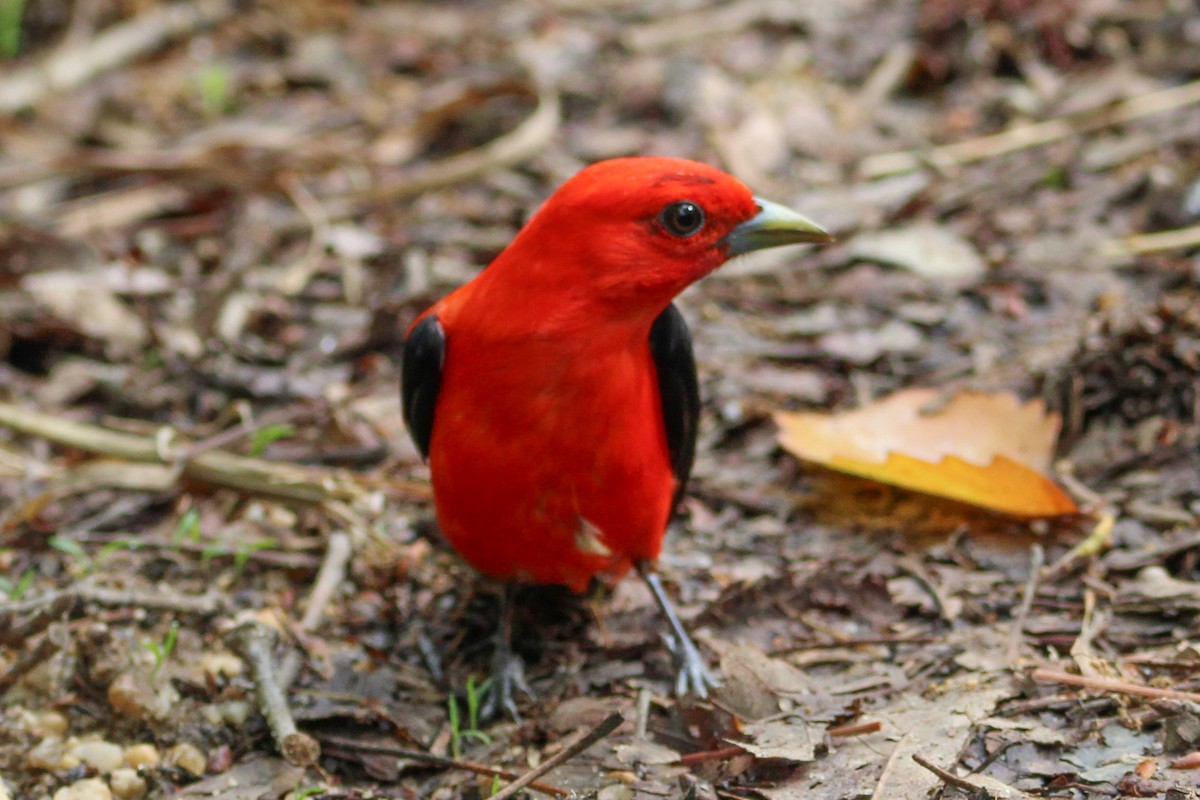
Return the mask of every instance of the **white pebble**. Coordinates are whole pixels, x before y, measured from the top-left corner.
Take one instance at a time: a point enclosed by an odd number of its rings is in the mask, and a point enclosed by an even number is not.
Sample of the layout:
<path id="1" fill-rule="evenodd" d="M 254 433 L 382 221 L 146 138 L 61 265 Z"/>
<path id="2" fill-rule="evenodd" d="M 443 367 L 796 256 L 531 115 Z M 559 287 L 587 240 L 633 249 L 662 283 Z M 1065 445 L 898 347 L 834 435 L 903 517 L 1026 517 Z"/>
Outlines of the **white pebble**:
<path id="1" fill-rule="evenodd" d="M 145 794 L 147 790 L 147 783 L 133 768 L 123 767 L 113 771 L 109 778 L 113 794 L 120 800 L 140 800 Z"/>
<path id="2" fill-rule="evenodd" d="M 193 744 L 184 742 L 176 745 L 168 750 L 164 758 L 164 763 L 187 771 L 197 776 L 202 776 L 205 772 L 206 758 L 203 752 Z"/>
<path id="3" fill-rule="evenodd" d="M 135 769 L 144 768 L 152 768 L 158 766 L 161 760 L 160 754 L 155 745 L 146 743 L 129 746 L 124 753 L 124 763 L 128 766 Z"/>
<path id="4" fill-rule="evenodd" d="M 90 778 L 81 780 L 69 786 L 58 789 L 53 796 L 53 800 L 112 800 L 113 796 L 108 786 L 103 780 L 96 778 Z"/>
<path id="5" fill-rule="evenodd" d="M 86 765 L 102 773 L 109 773 L 121 766 L 123 759 L 123 751 L 119 745 L 104 741 L 93 740 L 81 742 L 71 749 L 70 754 Z"/>
<path id="6" fill-rule="evenodd" d="M 211 652 L 203 655 L 200 662 L 201 669 L 205 675 L 214 679 L 223 675 L 229 677 L 239 676 L 243 673 L 245 666 L 241 659 L 230 653 Z"/>
<path id="7" fill-rule="evenodd" d="M 55 710 L 47 710 L 38 714 L 34 728 L 35 732 L 45 737 L 54 736 L 61 737 L 66 733 L 68 726 L 68 721 L 65 715 Z"/>

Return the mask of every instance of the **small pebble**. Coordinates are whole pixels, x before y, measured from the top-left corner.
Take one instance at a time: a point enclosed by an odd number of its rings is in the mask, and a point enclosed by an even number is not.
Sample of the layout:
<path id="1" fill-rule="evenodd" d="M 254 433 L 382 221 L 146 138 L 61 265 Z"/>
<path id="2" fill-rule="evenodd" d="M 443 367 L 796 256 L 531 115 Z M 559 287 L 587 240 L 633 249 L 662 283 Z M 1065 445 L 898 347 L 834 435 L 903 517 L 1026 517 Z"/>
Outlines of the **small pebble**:
<path id="1" fill-rule="evenodd" d="M 146 743 L 129 746 L 124 753 L 124 763 L 128 766 L 135 769 L 146 768 L 152 768 L 158 766 L 161 760 L 159 752 L 155 745 Z"/>
<path id="2" fill-rule="evenodd" d="M 69 786 L 61 788 L 54 793 L 53 800 L 112 800 L 113 796 L 108 786 L 103 780 L 96 778 L 87 778 L 79 781 Z"/>
<path id="3" fill-rule="evenodd" d="M 101 773 L 109 773 L 121 766 L 123 758 L 122 748 L 116 744 L 100 740 L 82 741 L 71 749 L 70 754 L 83 763 Z"/>
<path id="4" fill-rule="evenodd" d="M 231 653 L 211 652 L 203 655 L 200 661 L 200 668 L 207 677 L 215 679 L 221 676 L 231 677 L 240 675 L 244 672 L 245 666 L 241 659 Z"/>
<path id="5" fill-rule="evenodd" d="M 53 771 L 58 770 L 64 756 L 65 746 L 61 739 L 54 737 L 48 737 L 37 744 L 26 753 L 24 760 L 25 768 L 31 770 Z"/>
<path id="6" fill-rule="evenodd" d="M 34 732 L 44 737 L 63 737 L 68 730 L 68 721 L 65 715 L 56 710 L 49 710 L 38 713 L 34 727 Z"/>
<path id="7" fill-rule="evenodd" d="M 177 767 L 198 776 L 202 776 L 205 771 L 206 757 L 202 751 L 194 745 L 184 742 L 174 746 L 167 751 L 164 758 L 164 764 Z"/>
<path id="8" fill-rule="evenodd" d="M 155 698 L 152 691 L 145 681 L 138 680 L 132 672 L 125 672 L 118 676 L 108 687 L 107 695 L 110 706 L 117 712 L 136 719 L 143 719 L 150 716 L 150 709 Z"/>
<path id="9" fill-rule="evenodd" d="M 244 725 L 248 719 L 252 711 L 252 707 L 249 702 L 238 700 L 231 700 L 219 705 L 225 722 L 234 727 L 240 727 Z"/>
<path id="10" fill-rule="evenodd" d="M 136 770 L 128 767 L 123 767 L 113 771 L 109 777 L 109 781 L 114 795 L 120 800 L 140 800 L 145 794 L 147 790 L 146 781 L 138 774 Z"/>

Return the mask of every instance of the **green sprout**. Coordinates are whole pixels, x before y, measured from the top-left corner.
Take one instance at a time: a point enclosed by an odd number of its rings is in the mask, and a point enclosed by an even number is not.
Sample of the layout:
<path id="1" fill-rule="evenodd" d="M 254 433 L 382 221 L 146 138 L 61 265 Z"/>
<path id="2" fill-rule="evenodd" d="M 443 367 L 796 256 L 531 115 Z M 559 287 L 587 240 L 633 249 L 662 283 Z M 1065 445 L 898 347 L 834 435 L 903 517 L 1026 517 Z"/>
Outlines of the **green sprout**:
<path id="1" fill-rule="evenodd" d="M 16 56 L 20 50 L 21 40 L 21 27 L 25 6 L 25 0 L 0 0 L 0 58 L 11 58 Z"/>
<path id="2" fill-rule="evenodd" d="M 278 543 L 273 538 L 264 538 L 256 541 L 239 545 L 234 554 L 234 564 L 235 574 L 239 576 L 241 575 L 251 555 L 257 551 L 275 548 Z"/>
<path id="3" fill-rule="evenodd" d="M 462 740 L 471 739 L 487 744 L 491 742 L 491 736 L 479 729 L 479 711 L 482 698 L 491 683 L 491 677 L 477 684 L 473 675 L 466 682 L 467 722 L 465 729 L 462 724 L 457 696 L 452 693 L 448 699 L 448 719 L 451 730 L 451 749 L 455 758 L 462 758 Z"/>
<path id="4" fill-rule="evenodd" d="M 196 82 L 201 106 L 205 115 L 211 118 L 221 117 L 230 109 L 230 97 L 231 71 L 223 64 L 210 64 L 202 68 L 196 75 Z"/>
<path id="5" fill-rule="evenodd" d="M 156 676 L 165 662 L 169 658 L 175 647 L 180 626 L 178 621 L 172 620 L 162 643 L 152 641 L 143 643 L 143 647 L 148 650 L 154 655 L 155 663 L 151 673 L 152 678 Z"/>
<path id="6" fill-rule="evenodd" d="M 101 547 L 97 554 L 97 560 L 103 560 L 115 553 L 122 550 L 129 550 L 134 551 L 139 549 L 144 546 L 144 542 L 139 539 L 132 537 L 123 537 L 112 540 Z"/>
<path id="7" fill-rule="evenodd" d="M 80 543 L 74 540 L 56 535 L 48 538 L 48 544 L 53 548 L 75 559 L 84 572 L 90 572 L 92 565 L 92 559 Z"/>
<path id="8" fill-rule="evenodd" d="M 201 565 L 206 566 L 214 559 L 221 556 L 228 555 L 230 552 L 226 546 L 220 543 L 215 542 L 207 545 L 202 549 L 200 556 Z"/>
<path id="9" fill-rule="evenodd" d="M 250 449 L 252 456 L 260 457 L 273 442 L 294 436 L 296 432 L 294 426 L 284 423 L 266 425 L 255 432 L 252 437 Z"/>
<path id="10" fill-rule="evenodd" d="M 35 570 L 32 567 L 25 569 L 15 583 L 7 578 L 0 576 L 0 591 L 6 595 L 8 601 L 13 602 L 20 600 L 32 585 L 35 575 Z"/>
<path id="11" fill-rule="evenodd" d="M 191 508 L 181 517 L 172 535 L 172 542 L 177 545 L 186 541 L 194 543 L 199 541 L 201 537 L 200 526 L 200 515 L 197 509 Z"/>
<path id="12" fill-rule="evenodd" d="M 289 800 L 307 800 L 311 797 L 325 792 L 326 787 L 319 785 L 307 787 L 303 789 L 297 788 L 291 793 Z"/>

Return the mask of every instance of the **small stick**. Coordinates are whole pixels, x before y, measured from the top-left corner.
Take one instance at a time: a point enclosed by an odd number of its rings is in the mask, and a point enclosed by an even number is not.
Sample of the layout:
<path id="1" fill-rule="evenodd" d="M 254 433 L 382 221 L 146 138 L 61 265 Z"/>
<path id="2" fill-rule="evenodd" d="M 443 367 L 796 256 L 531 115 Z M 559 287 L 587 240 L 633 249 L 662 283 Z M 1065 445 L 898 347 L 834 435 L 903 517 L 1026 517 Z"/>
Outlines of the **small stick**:
<path id="1" fill-rule="evenodd" d="M 1108 240 L 1101 245 L 1101 254 L 1113 258 L 1135 255 L 1145 255 L 1163 251 L 1188 248 L 1200 245 L 1200 224 L 1184 228 L 1133 235 L 1119 239 Z"/>
<path id="2" fill-rule="evenodd" d="M 886 783 L 892 772 L 900 754 L 910 734 L 906 732 L 896 744 L 892 752 L 889 756 L 877 781 L 876 786 L 871 796 L 870 800 L 881 800 L 886 796 L 883 792 Z"/>
<path id="3" fill-rule="evenodd" d="M 297 730 L 283 691 L 277 679 L 272 662 L 272 650 L 277 640 L 277 634 L 273 629 L 256 622 L 247 622 L 233 629 L 226 637 L 226 644 L 245 661 L 251 672 L 260 709 L 268 724 L 280 753 L 291 765 L 308 767 L 315 764 L 320 756 L 320 744 L 307 734 Z"/>
<path id="4" fill-rule="evenodd" d="M 816 649 L 833 649 L 875 645 L 924 644 L 930 644 L 940 641 L 939 637 L 924 635 L 883 635 L 863 637 L 804 642 L 785 648 L 781 648 L 769 651 L 769 655 L 776 657 L 783 656 Z"/>
<path id="5" fill-rule="evenodd" d="M 519 776 L 515 772 L 474 762 L 449 758 L 428 753 L 377 742 L 365 742 L 332 734 L 320 733 L 318 738 L 327 745 L 336 748 L 344 748 L 352 752 L 382 754 L 443 768 L 458 769 L 480 775 L 499 777 L 506 780 L 516 780 Z M 553 797 L 568 797 L 573 793 L 569 790 L 539 781 L 532 781 L 527 788 Z"/>
<path id="6" fill-rule="evenodd" d="M 1039 146 L 1109 126 L 1124 124 L 1143 117 L 1177 110 L 1200 102 L 1200 80 L 1128 98 L 1113 105 L 1030 124 L 1018 124 L 998 133 L 962 141 L 922 151 L 916 150 L 877 154 L 864 159 L 858 172 L 866 180 L 915 171 L 928 163 L 941 171 L 1032 147 Z"/>
<path id="7" fill-rule="evenodd" d="M 741 755 L 747 755 L 748 751 L 741 747 L 733 746 L 714 750 L 694 752 L 682 755 L 675 763 L 680 765 L 691 766 L 709 761 L 729 759 Z"/>
<path id="8" fill-rule="evenodd" d="M 1083 676 L 1045 668 L 1039 668 L 1034 670 L 1031 676 L 1035 681 L 1060 683 L 1100 692 L 1107 692 L 1154 699 L 1166 699 L 1181 700 L 1200 703 L 1200 693 L 1182 691 L 1146 686 L 1119 679 Z"/>
<path id="9" fill-rule="evenodd" d="M 878 720 L 874 721 L 838 726 L 827 729 L 826 734 L 832 737 L 846 737 L 862 735 L 878 732 L 882 727 L 882 723 Z"/>
<path id="10" fill-rule="evenodd" d="M 934 764 L 915 752 L 911 758 L 918 764 L 931 772 L 945 783 L 964 790 L 972 796 L 976 796 L 981 791 L 981 787 L 972 782 Z"/>
<path id="11" fill-rule="evenodd" d="M 612 713 L 593 728 L 574 737 L 563 745 L 563 749 L 491 796 L 491 800 L 506 800 L 512 797 L 523 788 L 561 764 L 574 757 L 613 732 L 624 721 L 620 713 Z"/>
<path id="12" fill-rule="evenodd" d="M 1010 665 L 1015 661 L 1022 641 L 1023 630 L 1032 606 L 1044 561 L 1044 551 L 1040 544 L 1034 542 L 1030 548 L 1029 578 L 1026 584 L 1014 623 L 1009 635 L 1006 651 L 1006 660 Z"/>
<path id="13" fill-rule="evenodd" d="M 352 550 L 349 536 L 341 531 L 330 535 L 325 557 L 322 563 L 299 626 L 303 631 L 310 632 L 318 627 L 327 605 L 345 576 L 346 569 Z M 285 656 L 278 670 L 278 680 L 281 687 L 286 689 L 295 678 L 300 665 L 299 651 L 291 650 Z"/>
<path id="14" fill-rule="evenodd" d="M 176 464 L 184 478 L 208 484 L 232 488 L 278 498 L 315 503 L 333 499 L 353 499 L 364 492 L 363 483 L 350 479 L 344 472 L 301 467 L 237 455 L 221 450 L 210 450 L 197 453 L 194 458 L 183 460 L 165 457 L 157 437 L 131 434 L 71 420 L 7 403 L 0 403 L 0 424 L 25 434 L 88 452 L 138 462 Z"/>
<path id="15" fill-rule="evenodd" d="M 0 677 L 0 697 L 4 694 L 18 681 L 24 676 L 58 653 L 69 639 L 66 628 L 57 624 L 50 627 L 33 649 L 22 654 Z"/>
<path id="16" fill-rule="evenodd" d="M 47 607 L 56 607 L 66 602 L 64 598 L 116 607 L 137 607 L 208 616 L 218 613 L 226 607 L 226 600 L 216 592 L 203 595 L 178 595 L 162 589 L 149 590 L 115 589 L 89 585 L 84 582 L 69 589 L 51 591 L 29 600 L 0 604 L 0 616 L 13 615 L 38 611 Z"/>

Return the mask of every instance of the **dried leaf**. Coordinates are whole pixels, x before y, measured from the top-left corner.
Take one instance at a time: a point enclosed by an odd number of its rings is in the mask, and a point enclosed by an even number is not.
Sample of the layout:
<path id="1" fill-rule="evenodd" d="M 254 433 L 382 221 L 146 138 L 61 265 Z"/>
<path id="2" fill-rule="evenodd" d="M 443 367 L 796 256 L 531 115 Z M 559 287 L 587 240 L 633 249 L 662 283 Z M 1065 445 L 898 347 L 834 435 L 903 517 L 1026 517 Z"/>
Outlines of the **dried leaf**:
<path id="1" fill-rule="evenodd" d="M 1047 413 L 1039 400 L 1022 403 L 1013 394 L 962 393 L 933 414 L 922 413 L 939 396 L 935 390 L 915 389 L 898 392 L 863 409 L 834 415 L 780 412 L 775 415 L 781 445 L 795 456 L 838 471 L 1020 517 L 1048 517 L 1077 512 L 1075 503 L 1043 473 L 1049 466 L 1061 422 L 1056 414 Z"/>
<path id="2" fill-rule="evenodd" d="M 850 253 L 857 258 L 892 264 L 909 270 L 932 280 L 960 285 L 973 283 L 984 276 L 986 265 L 971 243 L 950 229 L 927 223 L 916 224 L 863 234 L 855 237 L 850 246 Z"/>
<path id="3" fill-rule="evenodd" d="M 741 731 L 743 739 L 731 742 L 760 758 L 778 758 L 798 762 L 805 762 L 814 760 L 817 743 L 823 742 L 823 733 L 820 727 L 809 724 L 797 717 L 793 717 L 786 721 L 775 720 L 746 724 Z"/>

